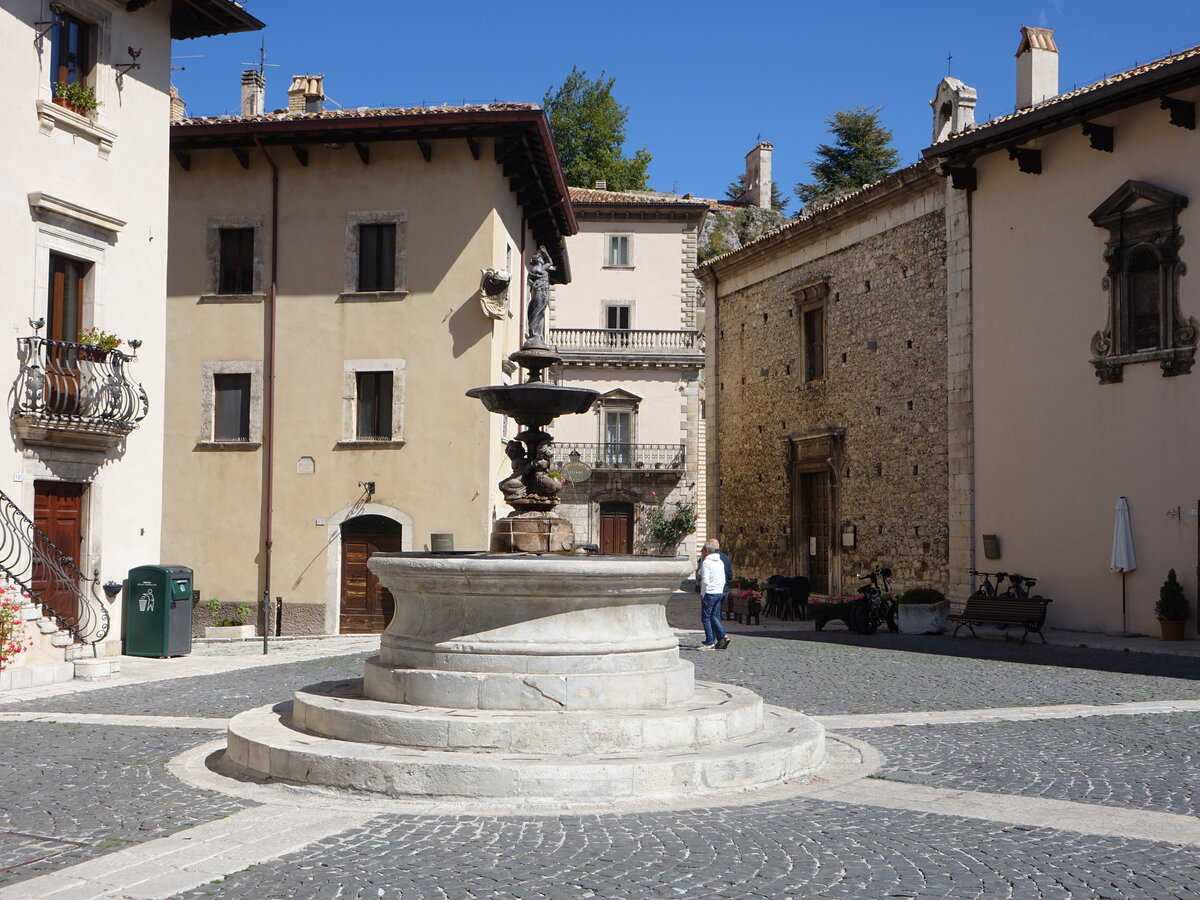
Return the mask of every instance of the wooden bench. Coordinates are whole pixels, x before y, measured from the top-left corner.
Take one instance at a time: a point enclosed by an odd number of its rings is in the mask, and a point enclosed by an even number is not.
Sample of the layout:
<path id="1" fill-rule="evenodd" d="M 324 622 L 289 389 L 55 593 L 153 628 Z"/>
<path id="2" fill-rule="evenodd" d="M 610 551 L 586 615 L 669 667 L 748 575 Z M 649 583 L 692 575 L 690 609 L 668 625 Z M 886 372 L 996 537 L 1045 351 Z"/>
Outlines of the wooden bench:
<path id="1" fill-rule="evenodd" d="M 967 599 L 964 609 L 960 612 L 948 615 L 948 620 L 957 623 L 952 636 L 956 636 L 959 628 L 965 624 L 971 629 L 972 635 L 976 637 L 974 625 L 1019 626 L 1024 628 L 1022 643 L 1030 632 L 1037 633 L 1046 644 L 1042 629 L 1050 599 L 1036 598 L 993 597 L 981 595 L 973 595 Z"/>
<path id="2" fill-rule="evenodd" d="M 760 625 L 761 604 L 759 600 L 754 598 L 749 598 L 737 591 L 731 591 L 727 597 L 723 609 L 726 618 L 731 616 L 739 623 L 751 624 Z"/>

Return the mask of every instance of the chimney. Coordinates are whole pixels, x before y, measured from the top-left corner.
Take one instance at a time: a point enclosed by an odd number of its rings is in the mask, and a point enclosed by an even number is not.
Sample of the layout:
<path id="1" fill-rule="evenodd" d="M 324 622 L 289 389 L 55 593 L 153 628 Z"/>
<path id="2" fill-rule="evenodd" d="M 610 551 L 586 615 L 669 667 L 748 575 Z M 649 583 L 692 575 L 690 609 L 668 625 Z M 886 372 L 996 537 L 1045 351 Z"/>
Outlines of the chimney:
<path id="1" fill-rule="evenodd" d="M 595 180 L 595 190 L 607 190 L 607 180 Z"/>
<path id="2" fill-rule="evenodd" d="M 761 140 L 746 156 L 745 183 L 742 199 L 750 205 L 765 209 L 771 208 L 772 184 L 772 164 L 773 144 Z"/>
<path id="3" fill-rule="evenodd" d="M 185 105 L 179 94 L 178 89 L 172 84 L 169 89 L 170 117 L 170 121 L 174 122 L 181 121 L 185 116 Z"/>
<path id="4" fill-rule="evenodd" d="M 288 90 L 288 113 L 318 113 L 323 111 L 323 102 L 325 98 L 323 87 L 323 75 L 294 75 L 292 83 Z"/>
<path id="5" fill-rule="evenodd" d="M 241 81 L 241 116 L 258 116 L 263 114 L 264 110 L 265 80 L 262 72 L 255 69 L 247 69 L 242 72 Z"/>
<path id="6" fill-rule="evenodd" d="M 948 76 L 941 80 L 936 90 L 935 97 L 930 103 L 934 110 L 932 143 L 936 144 L 975 126 L 974 113 L 977 102 L 977 92 L 958 79 Z"/>
<path id="7" fill-rule="evenodd" d="M 1029 26 L 1021 26 L 1022 39 L 1017 52 L 1017 81 L 1016 108 L 1022 111 L 1058 95 L 1058 52 L 1053 36 L 1053 29 Z"/>

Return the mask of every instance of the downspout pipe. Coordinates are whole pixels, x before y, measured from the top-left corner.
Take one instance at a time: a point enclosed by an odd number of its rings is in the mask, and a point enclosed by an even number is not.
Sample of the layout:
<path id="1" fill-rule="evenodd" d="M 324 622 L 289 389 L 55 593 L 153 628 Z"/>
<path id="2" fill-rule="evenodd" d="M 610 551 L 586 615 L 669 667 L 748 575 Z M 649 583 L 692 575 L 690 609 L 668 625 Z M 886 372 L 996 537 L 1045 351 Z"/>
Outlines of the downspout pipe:
<path id="1" fill-rule="evenodd" d="M 265 311 L 265 372 L 263 446 L 265 470 L 263 492 L 264 521 L 263 590 L 263 655 L 268 653 L 268 627 L 271 589 L 271 574 L 273 539 L 274 461 L 276 362 L 276 328 L 278 253 L 279 170 L 276 163 L 256 135 L 253 140 L 271 167 L 270 282 Z"/>

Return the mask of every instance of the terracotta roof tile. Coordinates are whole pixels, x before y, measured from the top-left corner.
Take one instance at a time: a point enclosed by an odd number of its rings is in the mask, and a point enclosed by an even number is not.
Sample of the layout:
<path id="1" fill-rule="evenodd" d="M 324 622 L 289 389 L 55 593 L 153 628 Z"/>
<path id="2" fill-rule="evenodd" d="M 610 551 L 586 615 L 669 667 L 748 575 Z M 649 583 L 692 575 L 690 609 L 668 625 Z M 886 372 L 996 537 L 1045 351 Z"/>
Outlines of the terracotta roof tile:
<path id="1" fill-rule="evenodd" d="M 569 187 L 572 203 L 584 205 L 611 205 L 615 206 L 650 205 L 695 206 L 699 208 L 708 208 L 713 202 L 691 196 L 651 191 L 612 191 L 589 188 Z"/>
<path id="2" fill-rule="evenodd" d="M 364 107 L 308 113 L 282 110 L 255 116 L 240 116 L 194 117 L 172 123 L 172 127 L 192 125 L 240 122 L 270 122 L 345 119 L 425 115 L 518 110 L 537 110 L 541 107 L 536 104 L 500 102 L 490 104 L 470 105 L 455 107 L 449 105 L 411 108 L 391 107 L 378 108 Z"/>

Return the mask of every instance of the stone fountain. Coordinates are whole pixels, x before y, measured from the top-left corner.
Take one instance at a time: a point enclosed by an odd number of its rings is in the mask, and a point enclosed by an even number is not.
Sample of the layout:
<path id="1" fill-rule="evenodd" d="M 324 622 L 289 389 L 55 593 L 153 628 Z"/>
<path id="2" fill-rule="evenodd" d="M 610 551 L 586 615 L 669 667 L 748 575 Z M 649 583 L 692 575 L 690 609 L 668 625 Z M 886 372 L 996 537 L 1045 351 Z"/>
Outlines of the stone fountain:
<path id="1" fill-rule="evenodd" d="M 530 262 L 529 332 L 523 347 L 510 357 L 528 373 L 524 383 L 469 390 L 489 411 L 513 417 L 523 429 L 507 447 L 514 472 L 499 485 L 514 512 L 495 523 L 488 553 L 377 553 L 368 565 L 395 597 L 395 616 L 381 637 L 381 653 L 367 661 L 363 679 L 305 688 L 288 704 L 251 710 L 231 719 L 223 769 L 238 776 L 361 791 L 399 798 L 557 810 L 578 806 L 714 802 L 733 794 L 801 780 L 821 765 L 826 754 L 823 728 L 805 715 L 768 705 L 749 689 L 696 681 L 666 620 L 665 603 L 693 566 L 689 558 L 597 557 L 574 554 L 571 524 L 553 514 L 559 485 L 550 475 L 554 443 L 545 428 L 558 416 L 588 411 L 597 392 L 545 383 L 541 373 L 559 359 L 541 338 L 548 295 L 548 257 L 541 251 Z"/>

